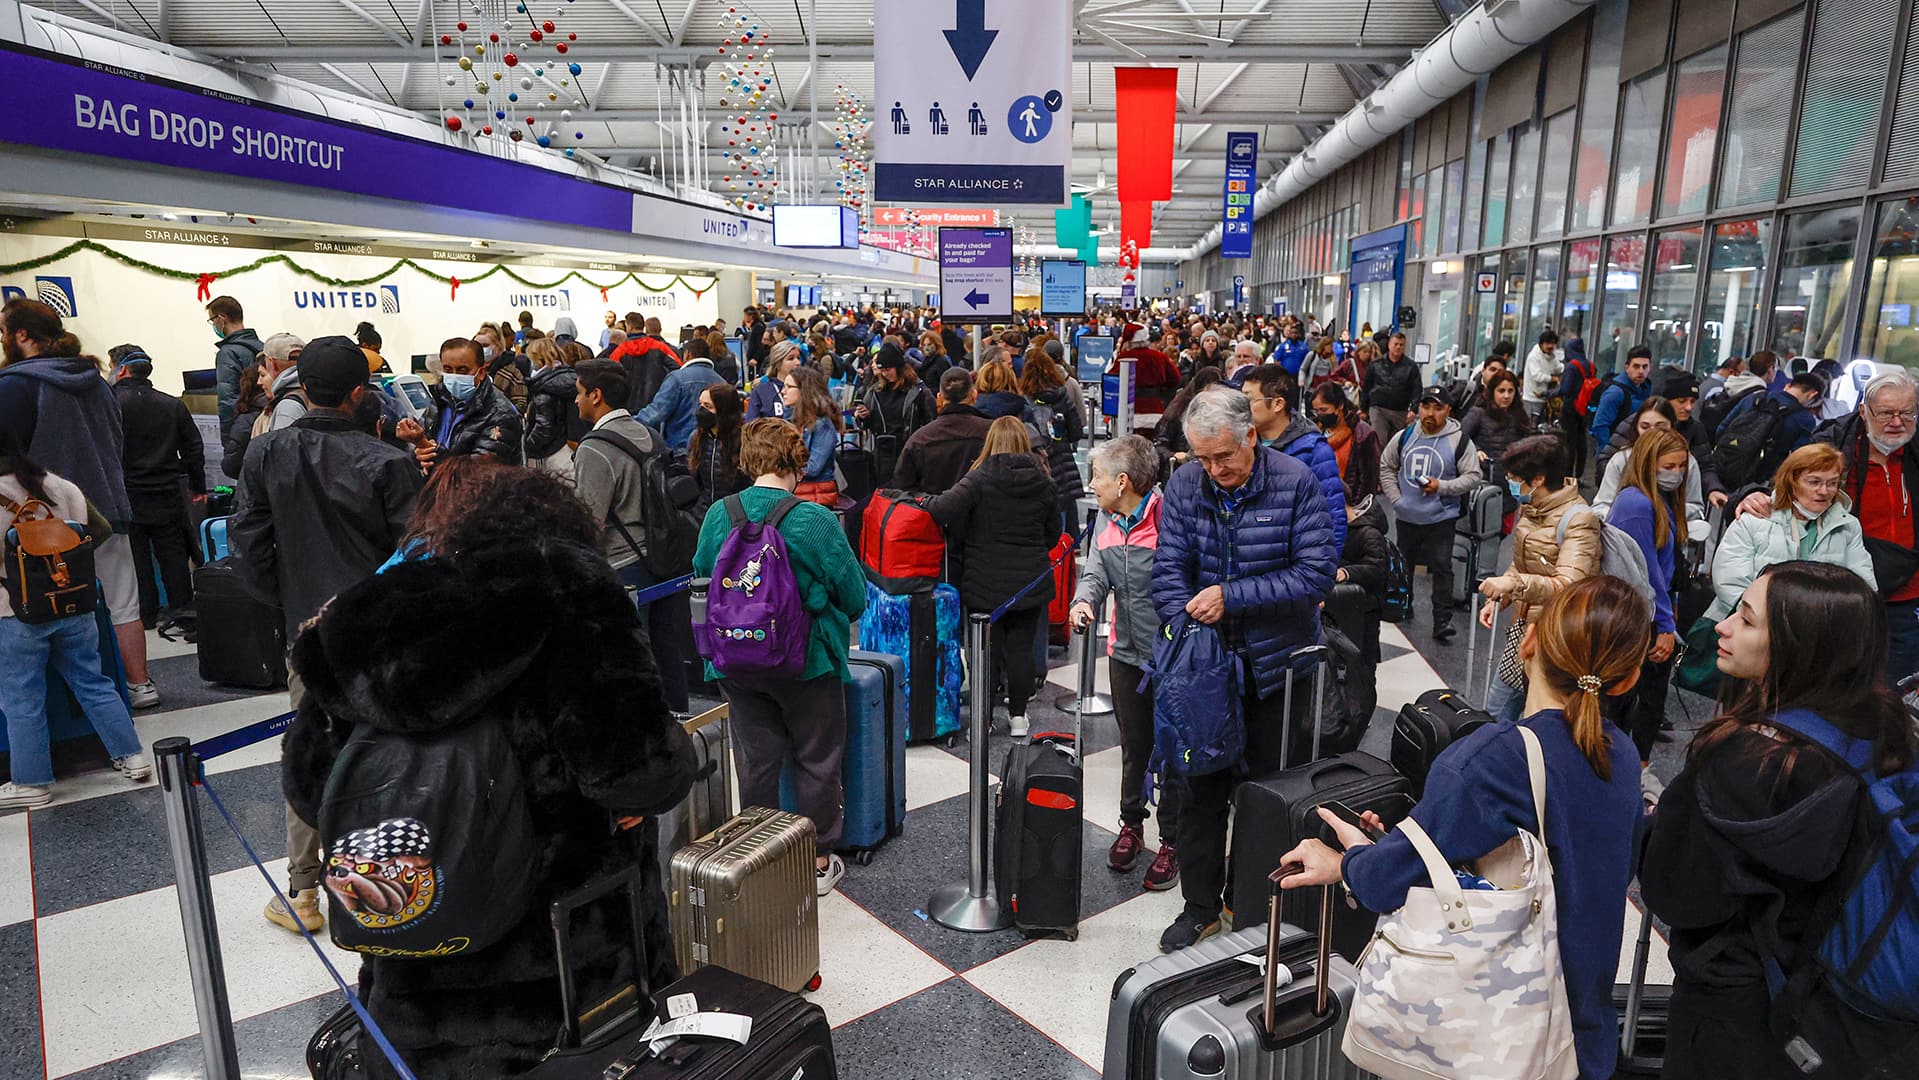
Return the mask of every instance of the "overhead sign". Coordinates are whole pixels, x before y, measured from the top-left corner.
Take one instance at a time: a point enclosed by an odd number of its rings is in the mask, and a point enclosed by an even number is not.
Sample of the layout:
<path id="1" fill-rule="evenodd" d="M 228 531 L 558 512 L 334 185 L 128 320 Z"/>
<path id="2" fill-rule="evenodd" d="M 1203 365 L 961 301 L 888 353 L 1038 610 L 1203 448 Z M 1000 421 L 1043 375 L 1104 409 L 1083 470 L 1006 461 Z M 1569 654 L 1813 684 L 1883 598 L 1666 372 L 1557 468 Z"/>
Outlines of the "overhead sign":
<path id="1" fill-rule="evenodd" d="M 808 248 L 859 249 L 859 222 L 857 213 L 850 207 L 839 205 L 774 205 L 773 210 L 773 246 L 784 248 Z"/>
<path id="2" fill-rule="evenodd" d="M 1079 316 L 1085 314 L 1087 305 L 1086 278 L 1086 263 L 1069 260 L 1044 260 L 1041 264 L 1041 314 L 1047 316 Z"/>
<path id="3" fill-rule="evenodd" d="M 1013 235 L 1011 229 L 979 229 L 945 228 L 940 230 L 940 275 L 941 317 L 942 321 L 987 323 L 1011 320 L 1013 316 L 1014 280 Z"/>
<path id="4" fill-rule="evenodd" d="M 1245 279 L 1243 275 L 1235 275 L 1233 281 L 1233 307 L 1238 308 L 1243 307 L 1245 302 Z"/>
<path id="5" fill-rule="evenodd" d="M 988 228 L 1000 225 L 998 210 L 988 209 L 941 209 L 937 208 L 913 209 L 902 207 L 878 207 L 874 212 L 875 225 L 896 227 L 916 224 L 923 228 L 954 227 L 973 227 Z"/>
<path id="6" fill-rule="evenodd" d="M 1062 205 L 1067 201 L 1072 149 L 1071 94 L 1072 2 L 1068 0 L 874 0 L 874 199 L 889 202 L 923 204 Z"/>
<path id="7" fill-rule="evenodd" d="M 1257 185 L 1258 135 L 1254 132 L 1229 132 L 1227 139 L 1227 157 L 1220 257 L 1228 259 L 1252 258 L 1253 253 L 1253 204 Z"/>
<path id="8" fill-rule="evenodd" d="M 1126 310 L 1133 310 L 1137 308 L 1137 286 L 1132 283 L 1126 283 L 1121 285 L 1121 309 Z"/>

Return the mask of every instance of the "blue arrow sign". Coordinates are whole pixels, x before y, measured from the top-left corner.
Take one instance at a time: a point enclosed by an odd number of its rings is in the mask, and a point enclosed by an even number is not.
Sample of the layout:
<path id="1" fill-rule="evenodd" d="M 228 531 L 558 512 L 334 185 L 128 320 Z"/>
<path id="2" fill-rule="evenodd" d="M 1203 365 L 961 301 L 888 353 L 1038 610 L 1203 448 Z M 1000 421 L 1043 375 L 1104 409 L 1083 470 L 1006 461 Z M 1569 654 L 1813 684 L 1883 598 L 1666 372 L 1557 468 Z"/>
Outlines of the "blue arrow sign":
<path id="1" fill-rule="evenodd" d="M 999 31 L 985 28 L 985 0 L 956 0 L 956 28 L 943 32 L 954 55 L 969 81 L 974 78 L 991 49 Z"/>
<path id="2" fill-rule="evenodd" d="M 987 294 L 982 294 L 975 288 L 962 298 L 972 309 L 976 310 L 990 301 L 991 297 Z"/>

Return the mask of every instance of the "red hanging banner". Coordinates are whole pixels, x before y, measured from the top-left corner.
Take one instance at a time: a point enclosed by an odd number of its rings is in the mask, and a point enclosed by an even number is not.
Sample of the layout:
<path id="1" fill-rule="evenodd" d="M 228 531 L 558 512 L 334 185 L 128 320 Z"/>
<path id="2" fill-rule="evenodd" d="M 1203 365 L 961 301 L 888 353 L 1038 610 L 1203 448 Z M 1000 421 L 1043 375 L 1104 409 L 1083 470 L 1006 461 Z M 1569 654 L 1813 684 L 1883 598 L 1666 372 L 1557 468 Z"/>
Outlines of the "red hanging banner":
<path id="1" fill-rule="evenodd" d="M 1151 245 L 1153 217 L 1153 204 L 1149 202 L 1136 202 L 1126 201 L 1121 203 L 1121 244 L 1123 253 L 1132 253 L 1132 266 L 1137 268 L 1137 252 L 1143 251 Z"/>
<path id="2" fill-rule="evenodd" d="M 1115 69 L 1118 138 L 1117 147 L 1118 170 L 1117 193 L 1122 204 L 1171 200 L 1172 196 L 1173 161 L 1178 71 L 1174 68 L 1144 68 L 1120 67 Z"/>

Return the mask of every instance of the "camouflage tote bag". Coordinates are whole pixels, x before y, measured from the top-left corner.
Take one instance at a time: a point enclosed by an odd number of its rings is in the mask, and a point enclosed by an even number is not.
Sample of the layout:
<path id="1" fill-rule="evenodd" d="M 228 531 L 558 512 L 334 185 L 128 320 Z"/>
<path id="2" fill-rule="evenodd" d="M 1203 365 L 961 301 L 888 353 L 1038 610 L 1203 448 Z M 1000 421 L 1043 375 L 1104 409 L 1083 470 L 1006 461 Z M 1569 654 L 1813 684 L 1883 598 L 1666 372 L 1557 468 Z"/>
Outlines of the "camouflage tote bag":
<path id="1" fill-rule="evenodd" d="M 1533 732 L 1520 726 L 1539 825 L 1538 836 L 1523 831 L 1465 871 L 1455 871 L 1411 817 L 1396 826 L 1405 833 L 1427 868 L 1433 887 L 1412 889 L 1402 909 L 1384 916 L 1358 966 L 1358 985 L 1341 1049 L 1353 1063 L 1385 1080 L 1575 1080 L 1578 1073 L 1571 1016 L 1558 947 L 1555 892 L 1544 834 L 1546 773 L 1542 746 Z"/>

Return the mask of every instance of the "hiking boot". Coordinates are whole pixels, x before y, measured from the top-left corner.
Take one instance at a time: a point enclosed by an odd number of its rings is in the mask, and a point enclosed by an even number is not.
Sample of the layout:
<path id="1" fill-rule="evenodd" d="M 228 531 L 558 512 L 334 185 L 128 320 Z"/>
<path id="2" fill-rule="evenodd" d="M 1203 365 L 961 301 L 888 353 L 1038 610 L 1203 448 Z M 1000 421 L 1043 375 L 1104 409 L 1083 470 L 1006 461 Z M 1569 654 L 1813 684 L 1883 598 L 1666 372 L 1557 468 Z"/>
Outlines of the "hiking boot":
<path id="1" fill-rule="evenodd" d="M 1437 643 L 1444 644 L 1450 643 L 1456 635 L 1456 630 L 1452 624 L 1450 616 L 1443 621 L 1437 621 L 1432 632 L 1432 636 Z"/>
<path id="2" fill-rule="evenodd" d="M 130 781 L 137 783 L 145 782 L 152 775 L 152 766 L 147 756 L 143 753 L 135 753 L 122 757 L 113 759 L 112 763 L 115 768 Z"/>
<path id="3" fill-rule="evenodd" d="M 129 683 L 128 688 L 130 699 L 130 707 L 137 710 L 154 707 L 160 704 L 161 696 L 155 684 L 151 681 L 137 683 Z"/>
<path id="4" fill-rule="evenodd" d="M 1200 918 L 1183 911 L 1161 936 L 1160 945 L 1161 952 L 1174 952 L 1191 946 L 1218 932 L 1220 928 L 1219 917 Z"/>
<path id="5" fill-rule="evenodd" d="M 1139 826 L 1123 824 L 1118 836 L 1109 849 L 1108 859 L 1109 869 L 1120 873 L 1129 872 L 1135 868 L 1140 852 L 1143 847 L 1143 832 Z"/>
<path id="6" fill-rule="evenodd" d="M 9 782 L 0 785 L 0 809 L 31 808 L 45 807 L 51 800 L 51 787 L 18 784 Z"/>
<path id="7" fill-rule="evenodd" d="M 297 935 L 303 927 L 308 932 L 318 932 L 323 925 L 318 888 L 295 891 L 289 888 L 288 893 L 291 903 L 290 912 L 277 894 L 266 906 L 264 913 L 268 921 Z"/>
<path id="8" fill-rule="evenodd" d="M 829 856 L 827 867 L 816 867 L 816 894 L 820 897 L 824 897 L 833 891 L 844 877 L 846 870 L 843 860 L 837 854 Z"/>
<path id="9" fill-rule="evenodd" d="M 1171 888 L 1177 883 L 1180 871 L 1175 847 L 1170 844 L 1163 844 L 1159 849 L 1144 879 L 1144 889 L 1151 891 L 1163 891 Z"/>

